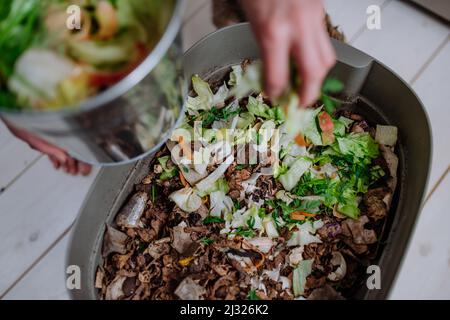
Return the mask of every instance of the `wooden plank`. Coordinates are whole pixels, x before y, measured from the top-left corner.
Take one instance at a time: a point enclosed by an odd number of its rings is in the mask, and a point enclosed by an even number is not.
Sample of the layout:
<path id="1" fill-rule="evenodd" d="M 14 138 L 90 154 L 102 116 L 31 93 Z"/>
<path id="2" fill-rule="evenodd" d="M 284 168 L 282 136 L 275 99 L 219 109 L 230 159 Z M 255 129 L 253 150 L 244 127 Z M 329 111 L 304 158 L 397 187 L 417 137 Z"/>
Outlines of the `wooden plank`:
<path id="1" fill-rule="evenodd" d="M 27 275 L 10 291 L 2 298 L 5 300 L 67 300 L 71 298 L 66 288 L 65 259 L 69 243 L 70 234 L 68 234 L 63 237 L 51 251 L 41 259 Z"/>
<path id="2" fill-rule="evenodd" d="M 46 158 L 42 158 L 24 174 L 9 188 L 0 197 L 0 217 L 2 221 L 0 225 L 0 276 L 0 296 L 28 269 L 73 222 L 96 175 L 97 170 L 88 177 L 73 177 L 55 170 Z"/>
<path id="3" fill-rule="evenodd" d="M 216 28 L 212 22 L 212 1 L 208 1 L 198 12 L 194 14 L 184 26 L 182 31 L 184 46 L 185 51 L 205 36 L 212 32 L 216 30 Z"/>
<path id="4" fill-rule="evenodd" d="M 353 43 L 354 46 L 373 56 L 390 67 L 408 82 L 412 80 L 414 76 L 426 62 L 427 60 L 444 41 L 449 33 L 449 28 L 439 20 L 432 16 L 419 10 L 415 7 L 406 3 L 399 1 L 391 1 L 386 6 L 382 12 L 381 21 L 381 30 L 370 30 L 366 29 Z"/>
<path id="5" fill-rule="evenodd" d="M 391 294 L 391 299 L 450 299 L 450 234 L 447 229 L 450 224 L 450 216 L 448 212 L 450 201 L 448 194 L 450 187 L 450 175 L 448 175 L 426 205 L 423 210 L 418 221 L 417 225 L 398 278 Z"/>
<path id="6" fill-rule="evenodd" d="M 428 113 L 433 133 L 433 157 L 432 168 L 429 183 L 428 190 L 431 190 L 450 164 L 450 133 L 449 129 L 450 109 L 449 105 L 450 97 L 449 82 L 450 84 L 450 41 L 447 39 L 447 43 L 428 66 L 421 74 L 415 82 L 413 87 L 421 99 Z"/>
<path id="7" fill-rule="evenodd" d="M 28 145 L 12 136 L 4 124 L 0 120 L 0 190 L 4 190 L 8 185 L 39 157 L 39 153 L 31 149 Z"/>

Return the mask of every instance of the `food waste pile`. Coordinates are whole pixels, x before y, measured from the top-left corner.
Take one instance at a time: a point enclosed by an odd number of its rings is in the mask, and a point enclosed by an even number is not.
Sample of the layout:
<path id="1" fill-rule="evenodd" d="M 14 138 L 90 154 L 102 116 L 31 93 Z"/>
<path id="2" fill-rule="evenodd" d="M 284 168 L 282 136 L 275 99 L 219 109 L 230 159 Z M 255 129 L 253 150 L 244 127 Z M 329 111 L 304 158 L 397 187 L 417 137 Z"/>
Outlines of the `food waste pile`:
<path id="1" fill-rule="evenodd" d="M 101 298 L 138 300 L 153 299 L 224 299 L 228 300 L 259 299 L 351 299 L 366 281 L 366 268 L 374 262 L 380 250 L 380 242 L 397 183 L 398 158 L 395 153 L 398 132 L 396 127 L 373 124 L 357 113 L 339 107 L 335 96 L 344 89 L 340 82 L 331 78 L 325 81 L 320 100 L 311 108 L 299 108 L 298 96 L 292 93 L 276 101 L 269 100 L 261 90 L 260 65 L 246 62 L 231 69 L 225 79 L 209 83 L 197 76 L 193 77 L 193 94 L 189 97 L 184 122 L 150 163 L 148 175 L 139 183 L 112 225 L 106 227 L 103 246 L 103 263 L 98 267 L 95 284 Z"/>

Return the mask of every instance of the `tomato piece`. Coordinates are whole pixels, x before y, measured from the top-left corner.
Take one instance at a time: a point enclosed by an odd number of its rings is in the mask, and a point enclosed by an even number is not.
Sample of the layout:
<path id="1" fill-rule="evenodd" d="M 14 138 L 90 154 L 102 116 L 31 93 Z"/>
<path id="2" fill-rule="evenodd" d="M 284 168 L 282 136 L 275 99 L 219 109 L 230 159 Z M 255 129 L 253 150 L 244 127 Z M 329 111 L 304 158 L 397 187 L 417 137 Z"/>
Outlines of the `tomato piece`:
<path id="1" fill-rule="evenodd" d="M 334 143 L 335 139 L 334 130 L 334 124 L 330 115 L 326 112 L 322 112 L 319 116 L 319 124 L 322 131 L 322 136 L 323 144 L 325 145 L 329 145 L 333 143 Z"/>

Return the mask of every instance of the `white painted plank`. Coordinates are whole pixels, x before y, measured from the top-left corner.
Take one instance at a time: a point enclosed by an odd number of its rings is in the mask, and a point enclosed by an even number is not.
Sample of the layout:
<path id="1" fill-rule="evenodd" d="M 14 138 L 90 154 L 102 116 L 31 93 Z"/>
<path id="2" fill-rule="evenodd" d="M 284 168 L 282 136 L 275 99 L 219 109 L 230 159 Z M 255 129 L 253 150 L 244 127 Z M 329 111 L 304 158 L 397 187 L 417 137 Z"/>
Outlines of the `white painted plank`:
<path id="1" fill-rule="evenodd" d="M 428 113 L 430 119 L 433 135 L 433 159 L 429 185 L 428 190 L 430 190 L 444 173 L 450 164 L 450 128 L 449 124 L 450 114 L 450 92 L 449 88 L 450 78 L 450 41 L 447 44 L 424 71 L 414 84 L 414 88 L 421 99 Z"/>
<path id="2" fill-rule="evenodd" d="M 398 277 L 391 294 L 391 299 L 450 299 L 450 234 L 448 227 L 450 224 L 450 216 L 448 212 L 450 201 L 448 194 L 450 187 L 450 175 L 448 175 L 441 185 L 433 195 L 422 211 L 419 220 L 406 256 Z"/>
<path id="3" fill-rule="evenodd" d="M 0 296 L 12 285 L 25 270 L 30 267 L 73 222 L 88 190 L 96 176 L 97 170 L 88 177 L 73 177 L 54 170 L 48 159 L 42 158 L 0 196 L 0 239 L 3 239 L 0 243 Z"/>
<path id="4" fill-rule="evenodd" d="M 353 38 L 362 27 L 366 24 L 367 18 L 366 10 L 371 5 L 377 5 L 381 7 L 383 4 L 392 0 L 324 0 L 325 9 L 330 16 L 333 24 L 339 26 L 344 33 L 348 41 Z"/>
<path id="5" fill-rule="evenodd" d="M 2 298 L 5 300 L 67 300 L 71 298 L 66 288 L 65 259 L 69 243 L 70 233 L 61 239 L 58 243 L 22 280 L 9 292 Z"/>
<path id="6" fill-rule="evenodd" d="M 439 20 L 419 10 L 415 7 L 400 1 L 391 1 L 386 6 L 382 12 L 381 21 L 381 30 L 370 30 L 366 29 L 355 41 L 353 45 L 378 59 L 389 66 L 407 81 L 409 82 L 432 54 L 445 40 L 449 32 L 449 28 Z"/>
<path id="7" fill-rule="evenodd" d="M 4 189 L 9 184 L 33 162 L 39 157 L 39 153 L 31 149 L 28 145 L 12 136 L 4 124 L 0 120 L 0 190 Z"/>
<path id="8" fill-rule="evenodd" d="M 185 51 L 205 36 L 212 32 L 216 30 L 216 28 L 213 24 L 212 19 L 212 2 L 208 1 L 196 14 L 195 13 L 184 26 L 182 31 L 184 46 Z"/>

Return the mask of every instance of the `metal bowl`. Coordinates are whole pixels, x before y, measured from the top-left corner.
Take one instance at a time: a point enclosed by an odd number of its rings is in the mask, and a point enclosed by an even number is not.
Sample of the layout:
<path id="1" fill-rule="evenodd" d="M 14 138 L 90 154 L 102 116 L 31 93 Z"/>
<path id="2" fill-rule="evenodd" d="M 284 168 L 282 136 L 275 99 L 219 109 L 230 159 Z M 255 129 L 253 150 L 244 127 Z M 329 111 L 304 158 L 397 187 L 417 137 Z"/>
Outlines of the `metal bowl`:
<path id="1" fill-rule="evenodd" d="M 29 131 L 66 150 L 77 159 L 93 164 L 112 165 L 138 160 L 153 153 L 160 148 L 182 112 L 183 99 L 187 93 L 182 76 L 182 47 L 180 31 L 185 0 L 172 0 L 165 3 L 172 12 L 170 20 L 161 22 L 166 24 L 166 28 L 159 41 L 144 61 L 127 77 L 105 91 L 75 106 L 68 106 L 58 111 L 35 111 L 31 110 L 13 111 L 0 107 L 0 116 L 12 125 Z"/>
<path id="2" fill-rule="evenodd" d="M 356 110 L 372 123 L 396 125 L 399 129 L 399 142 L 397 150 L 400 160 L 398 176 L 399 181 L 394 200 L 384 230 L 380 248 L 376 263 L 381 269 L 381 289 L 377 290 L 362 288 L 355 298 L 368 299 L 386 299 L 397 274 L 418 214 L 420 210 L 427 182 L 431 157 L 431 136 L 428 118 L 420 101 L 409 86 L 394 73 L 381 63 L 348 45 L 333 40 L 339 62 L 331 73 L 345 82 L 347 94 L 359 97 Z M 100 173 L 87 198 L 75 227 L 67 260 L 68 265 L 78 265 L 82 272 L 81 290 L 72 291 L 72 297 L 76 299 L 97 299 L 97 294 L 94 285 L 96 269 L 101 262 L 101 250 L 105 225 L 112 223 L 118 211 L 130 195 L 134 186 L 148 173 L 151 156 L 133 165 L 105 169 Z M 187 78 L 196 73 L 210 78 L 227 71 L 231 65 L 238 64 L 246 58 L 257 59 L 259 55 L 258 46 L 248 24 L 240 24 L 220 30 L 204 38 L 186 53 L 184 58 L 185 74 Z"/>

